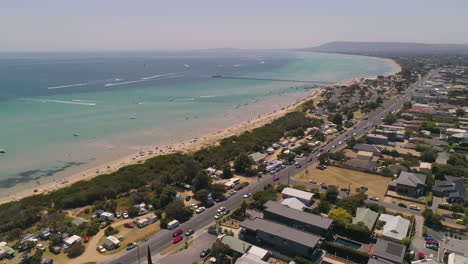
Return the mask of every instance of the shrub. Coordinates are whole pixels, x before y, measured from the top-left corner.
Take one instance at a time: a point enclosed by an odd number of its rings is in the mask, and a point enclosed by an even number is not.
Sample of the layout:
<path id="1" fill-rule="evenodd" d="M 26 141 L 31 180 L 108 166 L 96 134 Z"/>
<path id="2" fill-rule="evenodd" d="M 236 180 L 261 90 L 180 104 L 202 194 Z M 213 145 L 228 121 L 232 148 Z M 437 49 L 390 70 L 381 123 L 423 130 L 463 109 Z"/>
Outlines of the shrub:
<path id="1" fill-rule="evenodd" d="M 75 244 L 68 248 L 67 252 L 67 256 L 70 258 L 75 258 L 79 256 L 85 251 L 85 247 L 80 243 L 75 243 Z"/>
<path id="2" fill-rule="evenodd" d="M 106 231 L 104 232 L 105 236 L 110 236 L 118 233 L 118 230 L 113 228 L 114 227 L 110 226 L 104 230 Z"/>
<path id="3" fill-rule="evenodd" d="M 370 255 L 364 252 L 358 251 L 349 247 L 332 242 L 324 242 L 323 247 L 330 254 L 338 256 L 342 258 L 348 259 L 357 263 L 361 264 L 365 264 L 368 262 Z"/>

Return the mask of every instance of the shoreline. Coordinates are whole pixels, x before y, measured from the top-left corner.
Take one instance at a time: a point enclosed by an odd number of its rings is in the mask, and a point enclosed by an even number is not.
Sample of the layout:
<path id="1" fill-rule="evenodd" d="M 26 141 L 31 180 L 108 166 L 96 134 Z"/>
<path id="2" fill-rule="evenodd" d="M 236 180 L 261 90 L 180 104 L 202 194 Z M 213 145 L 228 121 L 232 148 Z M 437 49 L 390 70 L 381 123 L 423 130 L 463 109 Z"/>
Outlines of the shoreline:
<path id="1" fill-rule="evenodd" d="M 112 160 L 91 168 L 70 175 L 57 180 L 50 181 L 35 187 L 27 187 L 11 194 L 0 196 L 0 204 L 16 201 L 31 196 L 38 194 L 46 194 L 61 188 L 69 186 L 79 181 L 88 180 L 103 174 L 108 174 L 116 171 L 125 166 L 135 164 L 142 163 L 149 159 L 158 155 L 162 155 L 174 153 L 191 153 L 205 147 L 217 144 L 221 139 L 242 133 L 267 124 L 291 111 L 306 101 L 318 96 L 327 87 L 349 85 L 361 79 L 374 79 L 378 76 L 371 76 L 367 77 L 353 77 L 342 82 L 338 82 L 328 86 L 322 86 L 304 91 L 302 96 L 295 101 L 277 110 L 262 114 L 251 120 L 245 121 L 220 129 L 213 133 L 209 133 L 190 140 L 186 140 L 175 144 L 165 144 L 157 146 L 153 144 L 142 147 L 140 151 L 136 151 L 115 160 Z M 382 60 L 394 66 L 394 72 L 385 73 L 385 76 L 393 75 L 401 71 L 401 66 L 394 60 L 387 58 L 372 57 L 377 59 Z"/>

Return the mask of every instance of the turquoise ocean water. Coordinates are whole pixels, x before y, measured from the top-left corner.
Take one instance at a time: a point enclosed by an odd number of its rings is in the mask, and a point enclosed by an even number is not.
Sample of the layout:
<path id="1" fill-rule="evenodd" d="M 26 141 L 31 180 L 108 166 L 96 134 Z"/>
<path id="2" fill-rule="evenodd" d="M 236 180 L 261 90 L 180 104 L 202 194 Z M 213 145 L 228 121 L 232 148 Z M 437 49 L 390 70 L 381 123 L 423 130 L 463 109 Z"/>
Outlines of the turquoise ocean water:
<path id="1" fill-rule="evenodd" d="M 215 75 L 220 74 L 229 76 L 297 80 L 310 80 L 336 82 L 355 77 L 373 76 L 394 71 L 393 66 L 382 60 L 366 57 L 342 55 L 293 52 L 219 50 L 212 51 L 165 53 L 83 54 L 0 54 L 0 149 L 5 149 L 6 153 L 0 155 L 0 192 L 13 192 L 17 189 L 36 185 L 42 182 L 63 177 L 123 156 L 136 151 L 143 146 L 174 143 L 207 134 L 277 109 L 298 99 L 308 86 L 303 83 L 211 78 Z"/>

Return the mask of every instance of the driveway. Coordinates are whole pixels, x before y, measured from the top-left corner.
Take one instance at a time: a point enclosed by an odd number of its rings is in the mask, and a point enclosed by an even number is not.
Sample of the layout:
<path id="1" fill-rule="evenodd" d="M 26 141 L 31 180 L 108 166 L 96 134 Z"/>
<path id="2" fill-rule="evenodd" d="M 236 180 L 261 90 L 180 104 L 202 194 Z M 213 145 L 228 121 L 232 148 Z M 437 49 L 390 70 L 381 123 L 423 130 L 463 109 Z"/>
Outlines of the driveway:
<path id="1" fill-rule="evenodd" d="M 177 254 L 173 255 L 168 254 L 164 256 L 159 255 L 153 258 L 154 263 L 167 264 L 177 263 L 184 264 L 190 264 L 194 262 L 201 262 L 202 260 L 199 255 L 203 248 L 210 248 L 215 241 L 217 237 L 215 235 L 209 234 L 205 229 L 201 234 L 194 238 L 192 244 L 190 244 L 189 248 Z"/>

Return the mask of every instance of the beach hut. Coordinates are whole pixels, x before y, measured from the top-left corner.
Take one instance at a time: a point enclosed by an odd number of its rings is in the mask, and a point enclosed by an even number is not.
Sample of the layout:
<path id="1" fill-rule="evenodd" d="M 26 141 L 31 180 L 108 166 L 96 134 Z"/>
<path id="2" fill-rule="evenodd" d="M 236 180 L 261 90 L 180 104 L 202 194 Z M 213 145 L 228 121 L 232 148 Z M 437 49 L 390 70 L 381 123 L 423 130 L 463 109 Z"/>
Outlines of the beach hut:
<path id="1" fill-rule="evenodd" d="M 109 251 L 113 250 L 114 249 L 119 247 L 120 241 L 120 240 L 113 236 L 108 236 L 108 237 L 104 239 L 102 246 Z"/>

